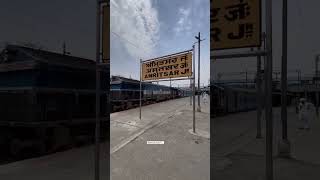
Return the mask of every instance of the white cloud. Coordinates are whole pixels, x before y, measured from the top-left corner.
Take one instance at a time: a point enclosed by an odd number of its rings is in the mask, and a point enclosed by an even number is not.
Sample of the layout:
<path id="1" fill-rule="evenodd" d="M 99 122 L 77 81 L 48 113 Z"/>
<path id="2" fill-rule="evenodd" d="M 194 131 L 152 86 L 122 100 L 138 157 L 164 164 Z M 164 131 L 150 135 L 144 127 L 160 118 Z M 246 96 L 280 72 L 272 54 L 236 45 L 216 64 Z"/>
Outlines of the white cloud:
<path id="1" fill-rule="evenodd" d="M 186 17 L 188 17 L 190 15 L 191 9 L 190 8 L 188 9 L 181 8 L 178 10 L 180 11 L 178 12 Z"/>
<path id="2" fill-rule="evenodd" d="M 130 55 L 136 58 L 143 58 L 150 55 L 154 53 L 154 49 L 159 39 L 159 30 L 160 26 L 158 18 L 158 11 L 154 8 L 151 0 L 111 0 L 111 35 L 114 36 L 116 32 L 117 39 L 119 39 L 125 47 Z"/>
<path id="3" fill-rule="evenodd" d="M 190 18 L 191 8 L 180 8 L 179 11 L 179 15 L 180 17 L 177 23 L 175 28 L 173 29 L 177 35 L 181 33 L 187 33 L 191 31 L 192 29 L 192 22 Z"/>

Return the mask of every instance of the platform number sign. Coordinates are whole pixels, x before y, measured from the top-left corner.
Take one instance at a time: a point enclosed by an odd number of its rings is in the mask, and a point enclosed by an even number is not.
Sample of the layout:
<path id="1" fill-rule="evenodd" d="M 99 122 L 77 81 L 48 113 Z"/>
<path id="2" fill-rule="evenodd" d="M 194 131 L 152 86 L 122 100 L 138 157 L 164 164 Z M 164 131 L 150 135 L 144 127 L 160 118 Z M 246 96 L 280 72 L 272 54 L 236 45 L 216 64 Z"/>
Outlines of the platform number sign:
<path id="1" fill-rule="evenodd" d="M 261 42 L 261 0 L 211 0 L 210 9 L 210 23 L 211 49 L 214 50 L 227 49 L 249 47 L 255 47 L 260 46 Z"/>

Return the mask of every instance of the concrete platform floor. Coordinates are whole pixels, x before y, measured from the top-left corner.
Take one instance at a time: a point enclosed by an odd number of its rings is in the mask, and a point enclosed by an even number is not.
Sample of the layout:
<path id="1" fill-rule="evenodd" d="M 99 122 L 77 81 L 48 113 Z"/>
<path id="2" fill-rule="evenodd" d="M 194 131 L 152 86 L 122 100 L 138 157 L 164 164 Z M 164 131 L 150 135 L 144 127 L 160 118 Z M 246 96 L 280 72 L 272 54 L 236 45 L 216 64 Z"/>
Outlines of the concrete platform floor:
<path id="1" fill-rule="evenodd" d="M 192 120 L 192 107 L 188 98 L 184 98 L 149 106 L 144 108 L 142 114 L 142 120 L 135 120 L 135 117 L 125 118 L 126 121 L 136 122 L 135 126 L 142 124 L 150 124 L 134 130 L 136 132 L 130 134 L 124 133 L 125 138 L 120 144 L 124 143 L 126 144 L 123 148 L 117 149 L 111 151 L 111 180 L 118 180 L 126 179 L 139 180 L 183 180 L 192 180 L 196 179 L 203 180 L 208 180 L 210 177 L 210 139 L 208 138 L 191 134 L 189 131 L 193 127 Z M 202 104 L 202 112 L 196 112 L 196 131 L 210 133 L 209 104 Z M 111 140 L 111 144 L 119 144 L 112 141 L 121 142 L 117 139 L 121 136 L 119 132 L 124 132 L 127 126 L 121 127 L 117 126 L 118 128 L 111 129 Z M 164 141 L 164 145 L 147 144 L 147 141 Z M 120 119 L 125 116 L 119 114 Z M 111 119 L 113 122 L 114 114 Z M 117 119 L 117 122 L 122 120 Z M 117 134 L 117 137 L 112 137 Z"/>
<path id="2" fill-rule="evenodd" d="M 263 117 L 262 122 L 263 122 L 262 131 L 263 139 L 256 139 L 256 117 L 256 111 L 241 113 L 218 118 L 210 120 L 215 124 L 214 135 L 211 137 L 215 140 L 212 153 L 214 158 L 212 166 L 214 170 L 212 179 L 219 180 L 231 179 L 244 180 L 265 180 L 265 121 Z M 288 137 L 291 144 L 291 158 L 280 158 L 278 155 L 278 143 L 281 139 L 281 127 L 280 108 L 273 108 L 274 133 L 273 138 L 273 154 L 274 180 L 298 180 L 302 179 L 315 180 L 320 178 L 320 144 L 317 142 L 320 136 L 320 120 L 315 116 L 315 112 L 310 112 L 311 124 L 311 131 L 302 130 L 298 130 L 299 125 L 298 116 L 295 112 L 294 107 L 288 107 Z"/>

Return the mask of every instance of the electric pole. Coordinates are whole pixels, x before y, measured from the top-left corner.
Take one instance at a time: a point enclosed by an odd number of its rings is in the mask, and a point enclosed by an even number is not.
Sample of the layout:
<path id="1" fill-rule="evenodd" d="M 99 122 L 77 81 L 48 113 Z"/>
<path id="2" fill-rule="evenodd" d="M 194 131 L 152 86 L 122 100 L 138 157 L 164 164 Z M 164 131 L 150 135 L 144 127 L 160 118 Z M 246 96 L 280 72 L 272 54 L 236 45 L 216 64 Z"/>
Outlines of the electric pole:
<path id="1" fill-rule="evenodd" d="M 315 83 L 314 83 L 318 89 L 319 74 L 318 67 L 318 65 L 320 58 L 319 59 L 320 55 L 316 55 L 316 61 L 315 59 L 316 66 L 315 79 Z M 316 113 L 318 117 L 319 115 L 319 92 L 316 92 Z"/>
<path id="2" fill-rule="evenodd" d="M 100 82 L 100 70 L 99 66 L 100 62 L 100 44 L 101 40 L 100 33 L 101 33 L 100 29 L 101 25 L 100 23 L 101 19 L 100 14 L 101 16 L 101 9 L 100 11 L 101 5 L 101 1 L 97 0 L 96 9 L 96 101 L 95 110 L 96 108 L 95 117 L 95 166 L 95 180 L 100 180 L 100 122 L 100 94 L 100 87 L 101 89 Z"/>
<path id="3" fill-rule="evenodd" d="M 283 5 L 282 30 L 282 62 L 281 83 L 281 110 L 282 130 L 282 141 L 280 144 L 279 151 L 279 155 L 287 157 L 291 156 L 290 155 L 290 143 L 287 136 L 287 25 L 287 0 L 283 0 Z"/>
<path id="4" fill-rule="evenodd" d="M 66 45 L 64 41 L 63 46 L 63 55 L 67 54 L 66 53 Z"/>
<path id="5" fill-rule="evenodd" d="M 66 48 L 66 44 L 67 43 L 63 42 L 63 55 L 69 55 L 70 53 L 71 52 L 67 52 Z"/>
<path id="6" fill-rule="evenodd" d="M 265 110 L 266 132 L 266 158 L 265 156 L 266 162 L 266 167 L 265 165 L 266 171 L 266 180 L 272 180 L 274 179 L 273 168 L 273 124 L 272 97 L 272 69 L 273 65 L 272 60 L 273 60 L 272 55 L 273 54 L 272 49 L 272 2 L 271 0 L 267 0 L 266 2 L 265 0 L 265 10 L 266 16 L 265 14 L 266 21 L 265 19 L 266 27 L 266 50 L 267 54 L 266 61 L 266 66 L 265 68 L 267 72 L 266 79 L 265 106 Z"/>
<path id="7" fill-rule="evenodd" d="M 200 42 L 206 39 L 201 39 L 201 35 L 199 31 L 198 36 L 195 36 L 195 37 L 198 41 L 198 106 L 197 111 L 200 112 L 201 112 L 200 99 Z"/>

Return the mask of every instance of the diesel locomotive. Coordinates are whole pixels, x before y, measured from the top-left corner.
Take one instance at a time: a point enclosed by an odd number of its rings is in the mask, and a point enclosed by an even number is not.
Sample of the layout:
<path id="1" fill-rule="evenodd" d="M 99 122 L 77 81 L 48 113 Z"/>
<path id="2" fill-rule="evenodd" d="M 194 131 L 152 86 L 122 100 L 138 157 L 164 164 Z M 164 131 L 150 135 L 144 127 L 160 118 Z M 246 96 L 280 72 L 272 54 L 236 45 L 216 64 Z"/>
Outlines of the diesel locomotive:
<path id="1" fill-rule="evenodd" d="M 128 109 L 138 107 L 140 102 L 140 81 L 134 80 L 135 79 L 126 78 L 118 76 L 112 76 L 110 84 L 111 106 L 111 111 L 114 112 Z M 142 105 L 146 105 L 163 101 L 187 96 L 188 92 L 187 91 L 172 87 L 150 83 L 142 82 L 141 86 L 141 95 Z"/>
<path id="2" fill-rule="evenodd" d="M 68 148 L 86 142 L 94 142 L 95 120 L 95 99 L 96 97 L 95 82 L 96 63 L 92 60 L 27 47 L 15 45 L 9 45 L 1 52 L 0 61 L 0 149 L 2 155 L 6 157 L 16 157 L 21 158 L 40 155 Z M 105 138 L 109 120 L 108 103 L 109 83 L 101 83 L 101 107 L 100 116 L 102 120 L 101 127 L 102 136 Z M 109 82 L 108 68 L 101 71 L 101 82 Z"/>

